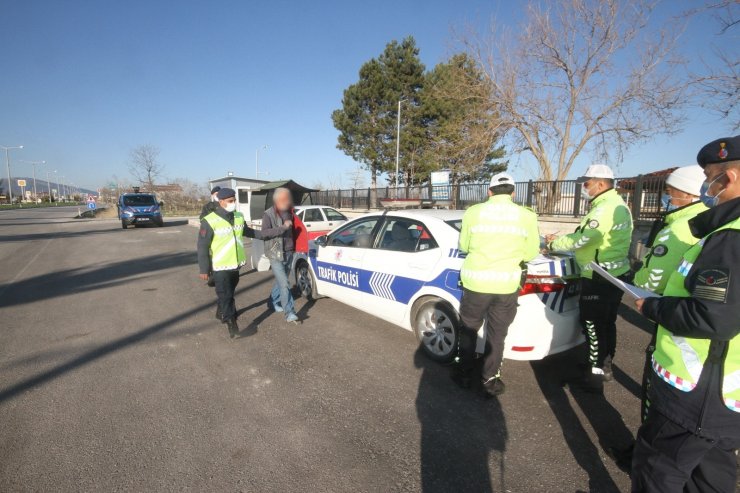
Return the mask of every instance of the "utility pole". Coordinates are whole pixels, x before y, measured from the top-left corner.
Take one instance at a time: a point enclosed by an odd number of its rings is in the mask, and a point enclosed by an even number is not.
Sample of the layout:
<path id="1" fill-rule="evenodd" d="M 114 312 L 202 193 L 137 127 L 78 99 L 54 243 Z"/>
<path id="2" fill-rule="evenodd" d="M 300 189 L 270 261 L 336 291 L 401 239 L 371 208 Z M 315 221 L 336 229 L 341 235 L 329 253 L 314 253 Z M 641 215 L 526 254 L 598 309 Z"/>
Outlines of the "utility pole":
<path id="1" fill-rule="evenodd" d="M 260 173 L 259 168 L 259 154 L 260 150 L 268 150 L 268 146 L 264 144 L 261 148 L 257 148 L 255 152 L 255 178 L 258 179 Z M 261 173 L 264 174 L 268 174 L 265 172 Z"/>
<path id="2" fill-rule="evenodd" d="M 35 170 L 37 165 L 42 165 L 46 163 L 46 162 L 47 161 L 44 160 L 40 161 L 20 161 L 32 165 L 33 173 L 33 185 L 34 199 L 35 203 L 38 200 L 36 182 L 36 175 Z"/>
<path id="3" fill-rule="evenodd" d="M 10 168 L 10 164 L 9 151 L 15 149 L 23 149 L 24 146 L 0 146 L 0 149 L 5 149 L 6 159 L 7 176 L 8 182 L 9 200 L 12 205 L 12 201 L 13 203 L 12 185 Z"/>
<path id="4" fill-rule="evenodd" d="M 397 120 L 397 131 L 396 154 L 396 169 L 395 180 L 396 198 L 398 198 L 399 178 L 400 144 L 400 135 L 401 113 L 401 103 L 406 100 L 402 98 L 398 101 Z"/>

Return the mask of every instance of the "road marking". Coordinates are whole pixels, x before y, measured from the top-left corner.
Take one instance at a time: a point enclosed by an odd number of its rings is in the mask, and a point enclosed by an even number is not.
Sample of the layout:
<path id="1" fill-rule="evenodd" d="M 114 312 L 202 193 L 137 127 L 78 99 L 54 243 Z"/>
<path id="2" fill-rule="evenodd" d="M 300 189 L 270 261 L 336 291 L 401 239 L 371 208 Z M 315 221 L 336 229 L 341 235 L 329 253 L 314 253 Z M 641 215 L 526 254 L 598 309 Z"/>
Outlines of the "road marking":
<path id="1" fill-rule="evenodd" d="M 160 234 L 172 234 L 181 233 L 181 231 L 179 230 L 174 230 L 170 231 L 158 231 L 155 233 Z"/>
<path id="2" fill-rule="evenodd" d="M 46 242 L 25 266 L 13 277 L 9 283 L 0 290 L 0 296 L 2 296 L 8 288 L 16 282 L 23 274 L 38 258 L 41 255 L 52 240 L 53 239 L 48 239 Z"/>

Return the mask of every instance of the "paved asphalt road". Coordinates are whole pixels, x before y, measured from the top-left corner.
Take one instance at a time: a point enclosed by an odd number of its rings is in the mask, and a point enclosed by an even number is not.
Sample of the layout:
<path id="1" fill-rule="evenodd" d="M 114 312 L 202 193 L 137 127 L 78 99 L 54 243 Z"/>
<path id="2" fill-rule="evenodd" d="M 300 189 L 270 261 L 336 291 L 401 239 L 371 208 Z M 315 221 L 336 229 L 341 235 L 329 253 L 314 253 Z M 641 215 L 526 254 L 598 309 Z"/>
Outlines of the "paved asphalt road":
<path id="1" fill-rule="evenodd" d="M 296 301 L 304 324 L 291 327 L 265 307 L 272 275 L 252 272 L 242 274 L 237 296 L 243 338 L 231 342 L 213 316 L 215 294 L 198 279 L 194 251 L 196 231 L 183 220 L 170 219 L 164 228 L 121 229 L 115 220 L 75 220 L 73 208 L 0 211 L 0 491 L 114 491 L 379 492 L 412 491 L 434 492 L 625 491 L 630 481 L 604 453 L 604 445 L 626 446 L 637 427 L 643 349 L 648 340 L 644 324 L 625 308 L 619 321 L 619 351 L 616 358 L 616 381 L 608 385 L 605 397 L 586 395 L 561 387 L 560 380 L 573 369 L 577 351 L 534 364 L 509 361 L 504 366 L 507 393 L 495 401 L 455 388 L 446 370 L 420 355 L 413 334 L 326 298 L 312 303 Z"/>

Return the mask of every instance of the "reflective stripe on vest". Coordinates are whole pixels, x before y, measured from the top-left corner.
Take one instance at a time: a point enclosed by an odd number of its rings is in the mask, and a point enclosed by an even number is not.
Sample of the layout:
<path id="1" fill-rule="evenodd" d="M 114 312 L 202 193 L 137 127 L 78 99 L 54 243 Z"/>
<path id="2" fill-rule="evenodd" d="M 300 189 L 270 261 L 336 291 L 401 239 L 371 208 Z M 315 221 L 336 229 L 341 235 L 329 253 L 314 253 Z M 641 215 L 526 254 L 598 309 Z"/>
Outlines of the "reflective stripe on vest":
<path id="1" fill-rule="evenodd" d="M 688 382 L 674 374 L 672 374 L 661 366 L 653 356 L 652 361 L 652 366 L 657 375 L 661 377 L 666 382 L 672 386 L 682 391 L 687 392 L 692 390 L 697 386 L 693 382 Z"/>

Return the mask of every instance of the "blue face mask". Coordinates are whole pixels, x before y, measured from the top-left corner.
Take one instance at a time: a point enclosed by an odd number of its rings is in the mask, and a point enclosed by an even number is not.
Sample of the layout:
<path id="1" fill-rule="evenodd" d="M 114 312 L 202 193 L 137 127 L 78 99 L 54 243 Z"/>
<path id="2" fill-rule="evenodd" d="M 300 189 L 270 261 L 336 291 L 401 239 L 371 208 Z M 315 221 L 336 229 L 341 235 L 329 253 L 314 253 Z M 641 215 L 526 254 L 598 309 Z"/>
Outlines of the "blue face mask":
<path id="1" fill-rule="evenodd" d="M 725 176 L 726 172 L 721 174 L 716 177 L 710 182 L 704 182 L 701 187 L 700 194 L 700 200 L 709 208 L 715 207 L 718 203 L 719 197 L 725 190 L 724 188 L 714 195 L 709 195 L 708 192 L 709 188 L 718 180 L 724 176 Z"/>
<path id="2" fill-rule="evenodd" d="M 671 198 L 670 194 L 666 193 L 662 193 L 664 194 L 661 197 L 661 209 L 667 212 L 671 211 L 676 209 L 678 207 L 671 203 Z"/>

